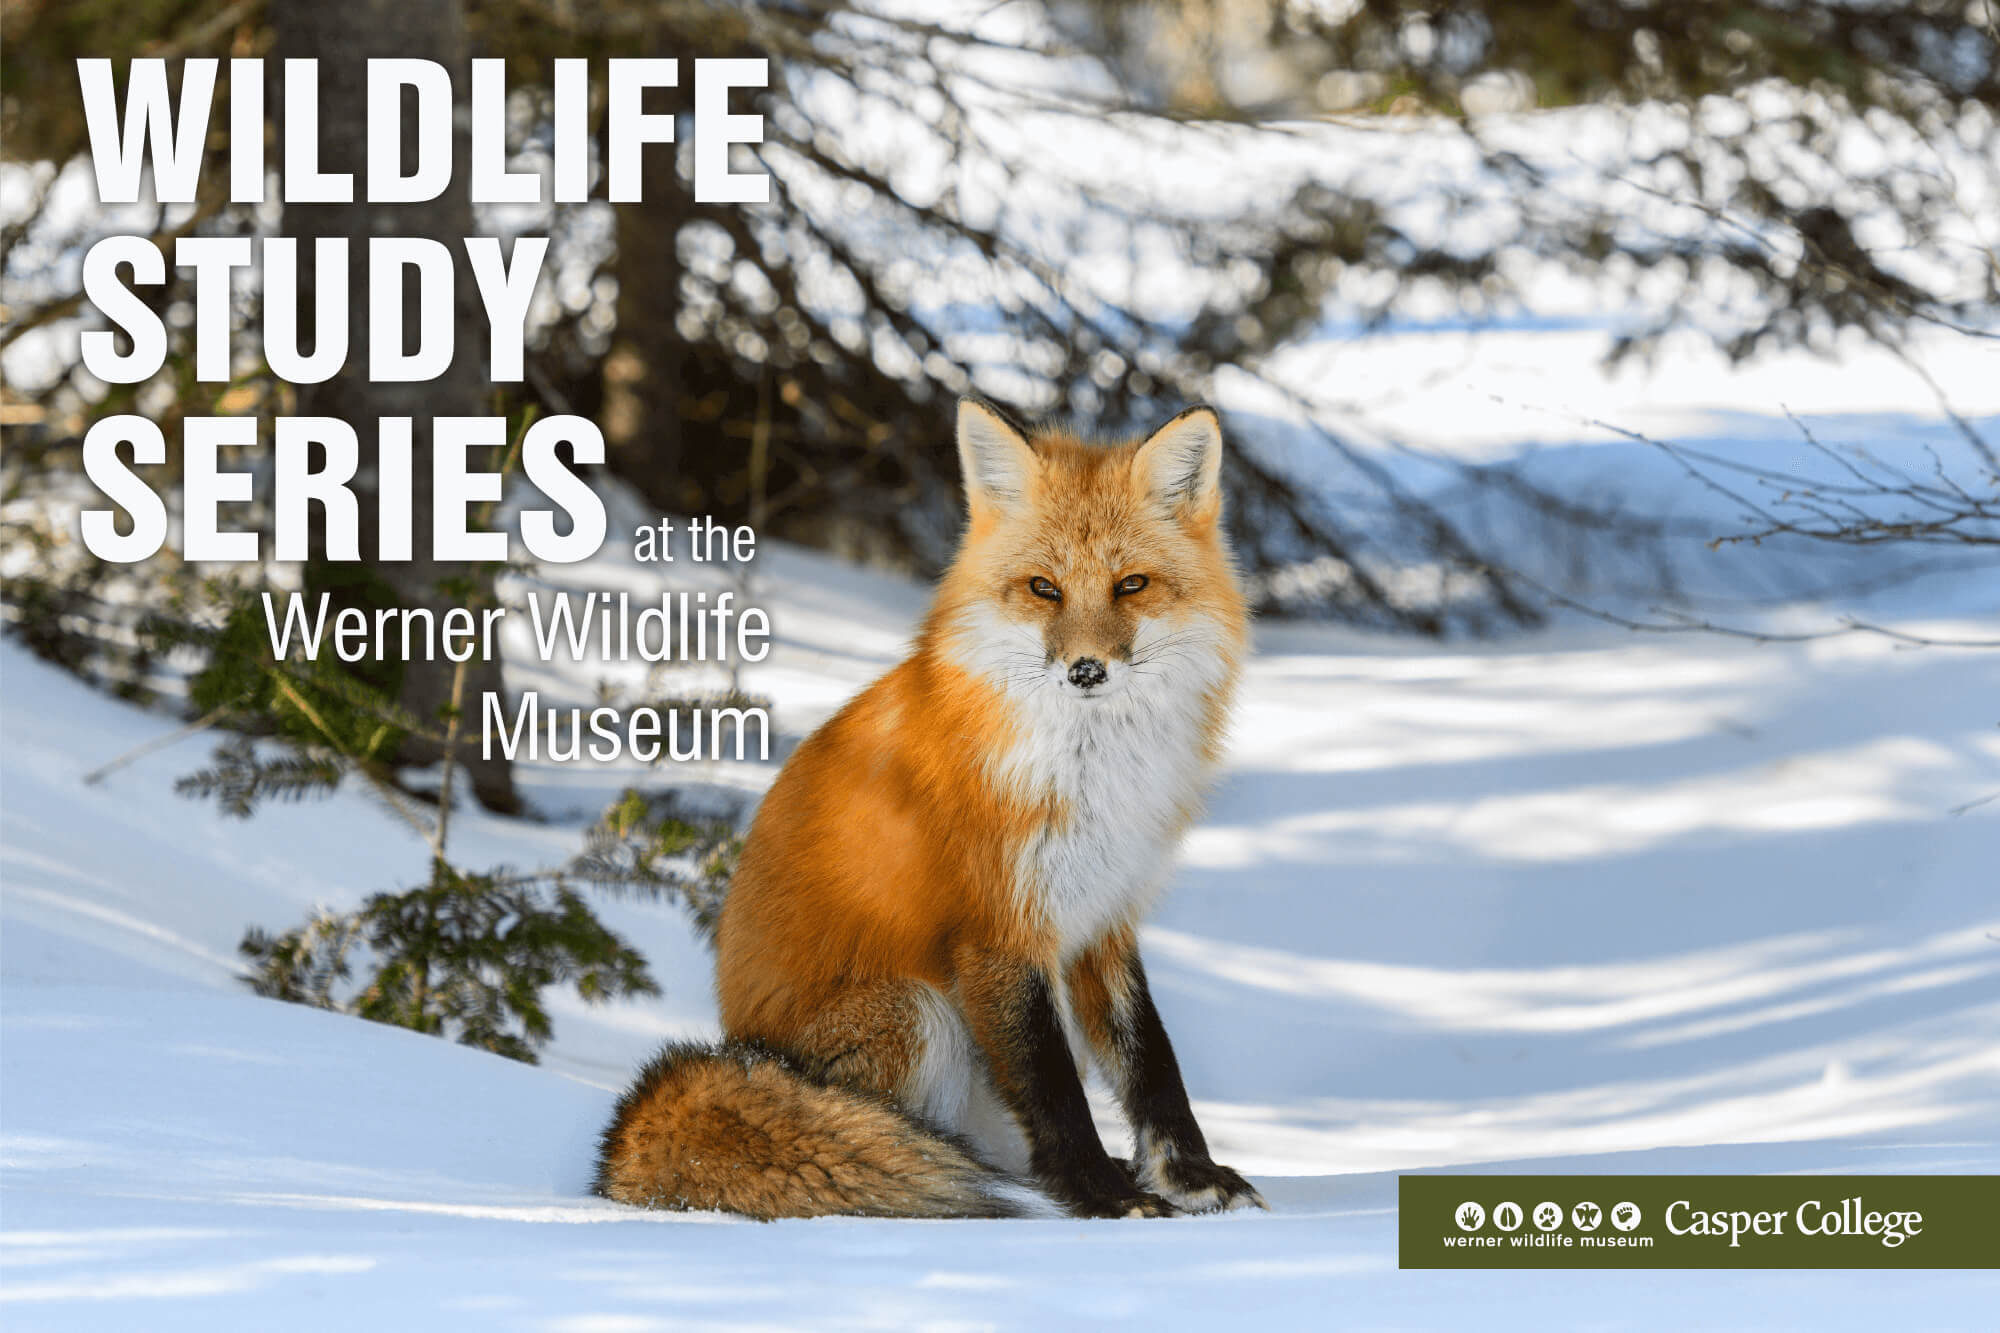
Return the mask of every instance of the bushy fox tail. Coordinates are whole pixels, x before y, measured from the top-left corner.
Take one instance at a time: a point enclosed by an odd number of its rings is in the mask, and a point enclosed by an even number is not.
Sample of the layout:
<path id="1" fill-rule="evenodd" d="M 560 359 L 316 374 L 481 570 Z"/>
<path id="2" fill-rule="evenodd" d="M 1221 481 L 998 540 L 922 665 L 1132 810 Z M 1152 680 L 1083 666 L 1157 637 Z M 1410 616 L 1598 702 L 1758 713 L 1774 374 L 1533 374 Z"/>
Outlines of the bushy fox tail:
<path id="1" fill-rule="evenodd" d="M 1063 1211 L 1027 1182 L 982 1164 L 961 1142 L 913 1117 L 885 1098 L 812 1080 L 782 1055 L 759 1045 L 732 1042 L 719 1046 L 670 1044 L 649 1063 L 621 1099 L 600 1144 L 595 1193 L 623 1203 L 665 1209 L 728 1211 L 764 1220 L 832 1215 L 938 1218 L 1060 1217 Z"/>

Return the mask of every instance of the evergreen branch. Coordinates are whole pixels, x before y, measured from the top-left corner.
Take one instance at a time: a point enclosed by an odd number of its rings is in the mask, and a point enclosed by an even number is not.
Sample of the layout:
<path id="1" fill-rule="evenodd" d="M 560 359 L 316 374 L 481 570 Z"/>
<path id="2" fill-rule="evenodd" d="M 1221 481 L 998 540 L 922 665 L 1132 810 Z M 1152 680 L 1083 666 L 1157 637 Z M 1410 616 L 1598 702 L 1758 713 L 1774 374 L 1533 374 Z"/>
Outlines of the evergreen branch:
<path id="1" fill-rule="evenodd" d="M 202 716 L 169 733 L 154 737 L 126 751 L 117 757 L 84 775 L 82 781 L 87 785 L 97 785 L 109 774 L 149 754 L 172 745 L 211 727 L 230 711 L 226 705 L 219 705 Z"/>

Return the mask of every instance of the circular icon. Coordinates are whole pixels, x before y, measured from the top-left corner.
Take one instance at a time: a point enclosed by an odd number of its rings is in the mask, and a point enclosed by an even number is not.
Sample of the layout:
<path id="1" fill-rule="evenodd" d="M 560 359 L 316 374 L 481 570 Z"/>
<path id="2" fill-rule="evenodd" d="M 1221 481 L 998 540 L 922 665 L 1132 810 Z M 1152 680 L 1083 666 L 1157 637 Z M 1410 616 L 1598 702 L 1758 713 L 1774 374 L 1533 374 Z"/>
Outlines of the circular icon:
<path id="1" fill-rule="evenodd" d="M 1511 1233 L 1519 1229 L 1525 1219 L 1520 1205 L 1510 1201 L 1497 1205 L 1492 1215 L 1495 1226 L 1502 1231 Z"/>
<path id="2" fill-rule="evenodd" d="M 1460 1229 L 1467 1232 L 1477 1231 L 1483 1226 L 1486 1216 L 1483 1206 L 1476 1202 L 1467 1201 L 1458 1208 L 1455 1215 L 1455 1220 Z"/>
<path id="3" fill-rule="evenodd" d="M 1553 1231 L 1559 1227 L 1563 1219 L 1563 1211 L 1560 1205 L 1552 1201 L 1546 1201 L 1537 1205 L 1533 1213 L 1533 1221 L 1537 1228 L 1545 1232 Z"/>
<path id="4" fill-rule="evenodd" d="M 1615 1228 L 1622 1232 L 1629 1232 L 1637 1226 L 1641 1219 L 1641 1210 L 1637 1205 L 1629 1202 L 1621 1202 L 1614 1207 L 1611 1214 L 1611 1221 Z"/>
<path id="5" fill-rule="evenodd" d="M 1603 1218 L 1602 1209 L 1592 1201 L 1582 1201 L 1572 1207 L 1571 1220 L 1578 1230 L 1585 1232 L 1593 1232 L 1601 1225 Z"/>

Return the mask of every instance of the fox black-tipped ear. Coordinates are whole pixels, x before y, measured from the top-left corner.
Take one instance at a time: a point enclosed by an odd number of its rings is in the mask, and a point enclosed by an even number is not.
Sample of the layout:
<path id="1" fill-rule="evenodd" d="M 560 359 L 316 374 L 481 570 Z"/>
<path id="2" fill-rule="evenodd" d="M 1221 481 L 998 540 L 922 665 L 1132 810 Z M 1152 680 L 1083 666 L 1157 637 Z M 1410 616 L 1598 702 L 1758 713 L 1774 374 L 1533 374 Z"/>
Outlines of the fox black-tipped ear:
<path id="1" fill-rule="evenodd" d="M 1213 517 L 1220 503 L 1220 474 L 1222 459 L 1222 433 L 1218 414 L 1208 405 L 1198 405 L 1185 410 L 1149 436 L 1134 456 L 1134 465 L 1161 503 L 1177 515 L 1198 519 Z"/>
<path id="2" fill-rule="evenodd" d="M 958 401 L 956 436 L 968 501 L 974 513 L 1006 511 L 1022 501 L 1039 465 L 1022 429 L 998 407 L 981 398 L 969 396 Z"/>

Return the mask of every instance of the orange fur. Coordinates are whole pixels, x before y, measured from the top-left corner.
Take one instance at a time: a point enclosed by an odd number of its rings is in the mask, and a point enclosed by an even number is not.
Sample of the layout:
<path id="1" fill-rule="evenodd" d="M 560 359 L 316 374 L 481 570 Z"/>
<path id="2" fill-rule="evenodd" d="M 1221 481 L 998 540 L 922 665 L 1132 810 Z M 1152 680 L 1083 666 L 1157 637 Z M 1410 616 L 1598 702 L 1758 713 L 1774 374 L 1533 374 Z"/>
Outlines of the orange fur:
<path id="1" fill-rule="evenodd" d="M 810 1081 L 773 1054 L 754 1048 L 669 1047 L 643 1071 L 604 1135 L 596 1191 L 604 1197 L 641 1207 L 729 1211 L 764 1220 L 828 1215 L 996 1218 L 1021 1215 L 1020 1204 L 992 1191 L 996 1175 L 961 1144 L 908 1117 L 888 1100 Z"/>
<path id="2" fill-rule="evenodd" d="M 1067 981 L 1072 1006 L 1083 1034 L 1094 1051 L 1107 1052 L 1115 1043 L 1116 1021 L 1129 1005 L 1128 957 L 1136 948 L 1135 933 L 1129 926 L 1107 933 L 1069 963 Z"/>

